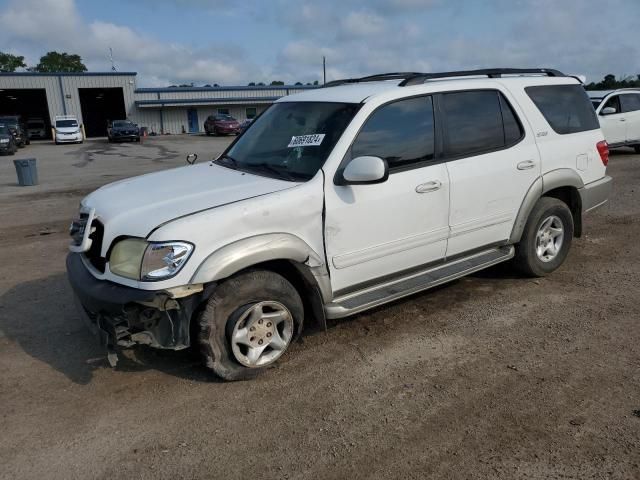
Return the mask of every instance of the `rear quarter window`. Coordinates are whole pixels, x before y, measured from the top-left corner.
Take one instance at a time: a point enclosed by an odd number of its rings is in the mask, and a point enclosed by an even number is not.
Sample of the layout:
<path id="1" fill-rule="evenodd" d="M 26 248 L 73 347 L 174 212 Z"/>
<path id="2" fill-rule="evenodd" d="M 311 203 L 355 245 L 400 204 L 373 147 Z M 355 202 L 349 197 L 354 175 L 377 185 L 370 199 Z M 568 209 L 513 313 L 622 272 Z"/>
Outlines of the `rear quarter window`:
<path id="1" fill-rule="evenodd" d="M 524 89 L 554 131 L 559 134 L 569 134 L 598 129 L 599 123 L 592 104 L 584 88 L 580 85 L 550 85 L 546 86 L 531 86 Z"/>

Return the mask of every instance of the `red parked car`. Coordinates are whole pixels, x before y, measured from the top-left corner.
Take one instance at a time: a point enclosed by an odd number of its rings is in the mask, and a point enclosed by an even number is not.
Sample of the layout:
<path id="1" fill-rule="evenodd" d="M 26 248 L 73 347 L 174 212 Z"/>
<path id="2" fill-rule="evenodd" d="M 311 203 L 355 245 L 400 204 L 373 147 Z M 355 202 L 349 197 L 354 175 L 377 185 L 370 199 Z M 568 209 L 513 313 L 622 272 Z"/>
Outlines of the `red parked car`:
<path id="1" fill-rule="evenodd" d="M 208 117 L 204 124 L 204 129 L 207 135 L 235 134 L 236 135 L 240 133 L 240 123 L 234 118 L 227 114 L 219 114 L 217 115 Z"/>

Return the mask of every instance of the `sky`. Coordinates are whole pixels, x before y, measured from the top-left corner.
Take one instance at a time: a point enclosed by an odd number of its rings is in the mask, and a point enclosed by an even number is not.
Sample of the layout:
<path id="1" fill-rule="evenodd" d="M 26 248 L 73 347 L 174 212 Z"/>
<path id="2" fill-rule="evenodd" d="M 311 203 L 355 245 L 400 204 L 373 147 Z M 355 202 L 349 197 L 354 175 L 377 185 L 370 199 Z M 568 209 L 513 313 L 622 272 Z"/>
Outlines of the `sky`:
<path id="1" fill-rule="evenodd" d="M 588 81 L 599 80 L 607 73 L 623 76 L 640 74 L 640 0 L 331 0 L 0 0 L 0 51 L 23 55 L 29 65 L 35 65 L 42 54 L 54 50 L 79 54 L 90 71 L 110 71 L 109 47 L 113 49 L 114 62 L 118 71 L 138 71 L 137 85 L 142 87 L 165 86 L 182 83 L 236 85 L 277 80 L 287 83 L 322 81 L 322 56 L 327 57 L 327 80 L 395 71 L 429 72 L 492 67 L 540 67 L 555 68 L 571 74 L 586 75 Z"/>

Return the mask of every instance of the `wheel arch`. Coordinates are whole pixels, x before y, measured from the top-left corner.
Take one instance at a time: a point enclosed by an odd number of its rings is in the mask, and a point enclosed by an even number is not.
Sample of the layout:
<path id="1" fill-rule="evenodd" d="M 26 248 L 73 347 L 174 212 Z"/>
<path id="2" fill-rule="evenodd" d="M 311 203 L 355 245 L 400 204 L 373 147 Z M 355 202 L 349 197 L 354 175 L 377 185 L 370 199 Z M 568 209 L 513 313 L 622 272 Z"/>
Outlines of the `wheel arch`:
<path id="1" fill-rule="evenodd" d="M 325 328 L 326 322 L 323 305 L 331 300 L 331 290 L 327 268 L 321 256 L 299 237 L 286 233 L 273 233 L 251 237 L 234 242 L 211 253 L 200 265 L 191 279 L 190 284 L 208 284 L 221 281 L 244 271 L 262 269 L 272 271 L 285 277 L 297 290 L 303 301 L 307 318 L 312 318 Z"/>
<path id="2" fill-rule="evenodd" d="M 530 214 L 538 200 L 544 196 L 556 198 L 564 202 L 570 208 L 574 222 L 574 236 L 579 238 L 582 234 L 582 201 L 579 190 L 584 187 L 584 183 L 576 171 L 568 168 L 563 168 L 551 171 L 536 179 L 527 192 L 518 212 L 509 241 L 509 243 L 518 243 L 522 236 L 525 226 Z"/>

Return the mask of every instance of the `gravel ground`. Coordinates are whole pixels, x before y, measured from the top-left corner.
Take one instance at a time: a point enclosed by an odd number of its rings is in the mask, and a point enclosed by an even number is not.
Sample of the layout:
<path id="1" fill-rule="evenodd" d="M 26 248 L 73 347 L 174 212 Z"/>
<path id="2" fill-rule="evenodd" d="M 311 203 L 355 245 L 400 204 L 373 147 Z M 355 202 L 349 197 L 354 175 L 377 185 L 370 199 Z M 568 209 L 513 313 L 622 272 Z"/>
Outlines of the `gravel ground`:
<path id="1" fill-rule="evenodd" d="M 123 355 L 117 369 L 109 368 L 103 353 L 78 320 L 64 272 L 68 224 L 83 194 L 114 179 L 183 164 L 185 152 L 194 151 L 206 159 L 222 149 L 229 139 L 180 137 L 151 139 L 142 145 L 112 145 L 94 141 L 78 146 L 33 145 L 19 152 L 19 157 L 37 156 L 42 186 L 17 188 L 9 156 L 0 158 L 0 471 L 0 479 L 75 478 L 314 478 L 463 478 L 467 479 L 640 478 L 640 233 L 640 156 L 624 151 L 612 154 L 609 170 L 616 183 L 610 204 L 587 217 L 584 237 L 575 241 L 567 263 L 544 280 L 523 279 L 502 266 L 358 316 L 332 323 L 327 332 L 308 332 L 276 367 L 252 382 L 219 383 L 190 352 L 162 352 L 141 348 Z"/>

